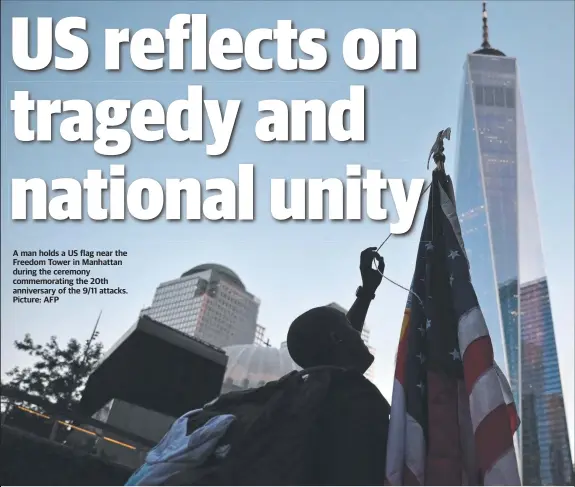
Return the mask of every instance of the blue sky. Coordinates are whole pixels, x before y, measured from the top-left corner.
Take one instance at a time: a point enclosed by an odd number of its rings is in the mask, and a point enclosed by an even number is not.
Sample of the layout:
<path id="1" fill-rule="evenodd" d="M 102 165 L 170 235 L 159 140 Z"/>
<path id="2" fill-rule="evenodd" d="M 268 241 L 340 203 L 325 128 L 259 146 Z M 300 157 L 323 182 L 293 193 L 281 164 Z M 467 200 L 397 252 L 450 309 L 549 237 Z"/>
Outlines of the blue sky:
<path id="1" fill-rule="evenodd" d="M 130 252 L 124 267 L 105 272 L 112 284 L 128 288 L 128 297 L 69 298 L 53 306 L 12 305 L 11 300 L 11 272 L 2 272 L 2 370 L 26 362 L 10 345 L 28 331 L 40 341 L 54 334 L 63 339 L 87 336 L 101 308 L 101 338 L 108 347 L 135 321 L 141 308 L 150 303 L 156 286 L 203 262 L 217 262 L 231 267 L 262 302 L 259 319 L 273 343 L 283 341 L 290 322 L 305 309 L 333 301 L 349 307 L 360 279 L 358 267 L 359 251 L 368 246 L 379 245 L 389 232 L 389 222 L 278 223 L 269 216 L 269 179 L 274 178 L 345 177 L 345 164 L 360 163 L 366 168 L 380 169 L 389 177 L 407 179 L 430 177 L 425 167 L 428 150 L 438 130 L 451 125 L 456 139 L 447 144 L 447 169 L 452 171 L 456 147 L 458 112 L 465 55 L 481 44 L 481 2 L 101 2 L 2 2 L 2 268 L 10 269 L 13 249 L 59 248 L 123 249 Z M 539 211 L 544 254 L 549 279 L 570 436 L 573 442 L 574 380 L 573 251 L 574 247 L 573 136 L 574 7 L 572 2 L 492 1 L 489 6 L 491 44 L 519 60 L 521 89 Z M 128 178 L 235 177 L 239 163 L 253 163 L 256 167 L 256 222 L 148 222 L 16 223 L 10 221 L 10 180 L 16 177 L 53 179 L 59 177 L 83 178 L 87 169 L 106 169 L 113 162 L 126 164 Z M 107 98 L 154 98 L 166 103 L 186 96 L 186 84 L 203 84 L 208 99 L 241 99 L 243 107 L 233 145 L 224 157 L 208 158 L 202 145 L 151 144 L 136 143 L 127 156 L 113 159 L 95 155 L 91 144 L 73 145 L 62 142 L 22 144 L 14 140 L 9 102 L 14 90 L 29 90 L 33 99 L 84 98 L 96 103 Z M 278 19 L 291 19 L 299 29 L 321 27 L 327 30 L 331 64 L 321 72 L 288 74 L 279 72 L 263 75 L 249 70 L 227 75 L 213 69 L 203 73 L 143 73 L 129 67 L 121 73 L 106 73 L 103 68 L 103 32 L 105 28 L 166 28 L 172 15 L 179 13 L 207 13 L 211 29 L 230 27 L 245 33 L 256 27 L 273 27 Z M 369 138 L 364 144 L 263 144 L 255 138 L 253 127 L 257 119 L 257 100 L 269 98 L 320 98 L 330 102 L 347 97 L 349 84 L 367 85 Z M 81 73 L 23 73 L 12 64 L 10 49 L 10 19 L 14 16 L 50 16 L 57 18 L 75 15 L 88 18 L 91 62 Z M 373 29 L 410 27 L 419 34 L 419 69 L 417 73 L 354 72 L 345 66 L 339 54 L 344 33 L 358 27 Z M 376 349 L 375 382 L 390 399 L 395 351 L 407 293 L 384 281 L 368 317 L 372 344 Z M 383 249 L 387 276 L 406 286 L 410 284 L 420 227 L 416 224 L 411 234 L 391 238 Z M 386 196 L 385 205 L 392 209 L 391 196 Z"/>

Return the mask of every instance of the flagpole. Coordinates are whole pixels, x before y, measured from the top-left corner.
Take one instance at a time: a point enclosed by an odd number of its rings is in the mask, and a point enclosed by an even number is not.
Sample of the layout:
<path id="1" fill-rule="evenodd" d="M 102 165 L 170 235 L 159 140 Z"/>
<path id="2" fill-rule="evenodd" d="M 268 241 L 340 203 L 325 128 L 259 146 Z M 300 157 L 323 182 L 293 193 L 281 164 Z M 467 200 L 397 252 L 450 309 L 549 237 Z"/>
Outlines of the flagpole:
<path id="1" fill-rule="evenodd" d="M 85 343 L 85 347 L 83 355 L 79 365 L 80 365 L 80 368 L 84 367 L 88 358 L 89 353 L 91 349 L 92 343 L 98 336 L 98 331 L 97 331 L 100 319 L 102 314 L 102 310 L 101 309 L 97 319 L 90 337 Z M 67 408 L 71 407 L 73 391 L 70 396 L 66 405 Z M 73 374 L 74 382 L 76 379 L 78 374 Z"/>
<path id="2" fill-rule="evenodd" d="M 444 130 L 440 131 L 437 136 L 435 142 L 430 151 L 428 159 L 427 167 L 429 168 L 429 162 L 432 157 L 436 165 L 436 169 L 442 172 L 445 172 L 445 156 L 444 152 L 445 148 L 443 143 L 444 139 L 450 140 L 451 134 L 451 128 L 448 127 Z"/>
<path id="3" fill-rule="evenodd" d="M 83 357 L 81 364 L 81 366 L 84 366 L 87 360 L 89 353 L 91 349 L 92 343 L 94 340 L 98 335 L 98 331 L 97 331 L 100 319 L 102 314 L 102 310 L 101 309 L 97 319 L 90 337 L 86 344 Z"/>
<path id="4" fill-rule="evenodd" d="M 86 345 L 83 362 L 84 363 L 87 358 L 88 353 L 91 347 L 91 345 L 93 341 L 97 336 L 97 330 L 102 313 L 101 309 L 97 319 L 91 335 Z"/>
<path id="5" fill-rule="evenodd" d="M 434 154 L 433 158 L 435 163 L 436 163 L 436 170 L 438 170 L 442 172 L 445 172 L 445 162 L 446 158 L 444 152 L 444 147 L 443 140 L 442 142 L 441 140 L 440 145 L 438 152 Z"/>
<path id="6" fill-rule="evenodd" d="M 427 169 L 429 169 L 429 163 L 432 157 L 433 157 L 437 169 L 445 173 L 445 158 L 444 150 L 445 150 L 443 142 L 444 139 L 450 140 L 451 134 L 451 128 L 449 127 L 440 131 L 437 136 L 435 142 L 430 151 L 427 163 Z M 418 300 L 422 301 L 413 291 L 397 283 L 382 273 L 383 278 L 394 285 L 416 296 Z M 379 252 L 383 246 L 393 234 L 390 232 L 383 242 L 377 248 L 376 252 Z M 429 185 L 423 190 L 422 195 L 426 193 L 432 185 L 430 182 Z M 375 270 L 378 268 L 378 263 L 375 257 L 373 261 Z"/>

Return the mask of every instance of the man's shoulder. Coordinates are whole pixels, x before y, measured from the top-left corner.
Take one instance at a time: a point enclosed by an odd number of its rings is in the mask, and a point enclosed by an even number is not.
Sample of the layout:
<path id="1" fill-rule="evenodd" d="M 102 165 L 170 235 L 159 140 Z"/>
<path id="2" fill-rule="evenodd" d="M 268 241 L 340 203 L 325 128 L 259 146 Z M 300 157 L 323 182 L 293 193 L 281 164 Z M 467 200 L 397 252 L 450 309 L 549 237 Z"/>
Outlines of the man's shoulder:
<path id="1" fill-rule="evenodd" d="M 360 407 L 373 406 L 388 414 L 390 408 L 389 404 L 377 387 L 362 374 L 356 371 L 343 371 L 333 376 L 329 392 L 330 402 L 341 407 L 350 408 L 354 409 Z"/>

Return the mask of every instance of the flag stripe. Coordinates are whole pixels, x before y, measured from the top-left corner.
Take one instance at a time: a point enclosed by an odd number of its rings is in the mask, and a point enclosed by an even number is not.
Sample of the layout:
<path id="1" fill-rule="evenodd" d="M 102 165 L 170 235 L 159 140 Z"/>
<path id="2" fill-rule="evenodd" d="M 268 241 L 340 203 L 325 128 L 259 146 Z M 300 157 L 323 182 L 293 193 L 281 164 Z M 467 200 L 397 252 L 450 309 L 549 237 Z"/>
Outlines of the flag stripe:
<path id="1" fill-rule="evenodd" d="M 520 424 L 519 415 L 516 408 L 515 403 L 510 403 L 512 404 L 507 404 L 507 409 L 509 420 L 510 427 L 512 432 L 516 432 L 518 429 Z"/>
<path id="2" fill-rule="evenodd" d="M 414 418 L 407 414 L 406 421 L 406 427 L 405 431 L 406 437 L 406 451 L 405 466 L 417 481 L 416 485 L 424 485 L 424 471 L 425 467 L 421 459 L 425 457 L 426 445 L 422 427 Z"/>
<path id="3" fill-rule="evenodd" d="M 485 475 L 484 481 L 485 485 L 517 486 L 521 485 L 519 477 L 512 473 L 516 470 L 517 461 L 516 460 L 516 456 L 514 448 L 509 448 L 503 456 L 497 460 L 493 466 Z"/>
<path id="4" fill-rule="evenodd" d="M 401 334 L 398 349 L 396 363 L 396 369 L 395 378 L 403 385 L 405 381 L 406 367 L 408 347 L 408 343 L 407 339 L 409 326 L 410 312 L 409 307 L 405 311 Z"/>
<path id="5" fill-rule="evenodd" d="M 462 356 L 464 355 L 468 346 L 477 339 L 489 335 L 488 329 L 481 311 L 478 306 L 475 306 L 460 317 L 458 327 L 458 336 L 460 348 L 460 352 Z"/>
<path id="6" fill-rule="evenodd" d="M 462 481 L 462 485 L 479 485 L 479 481 L 476 458 L 473 426 L 471 422 L 471 417 L 469 403 L 469 398 L 464 381 L 459 381 L 458 388 L 458 421 L 460 432 L 460 436 L 462 455 L 462 468 L 463 472 Z"/>
<path id="7" fill-rule="evenodd" d="M 514 400 L 510 385 L 509 384 L 503 373 L 499 367 L 495 362 L 493 365 L 499 379 L 504 398 L 506 404 L 510 404 L 514 403 Z"/>
<path id="8" fill-rule="evenodd" d="M 411 486 L 418 486 L 422 485 L 418 479 L 409 468 L 410 467 L 404 466 L 403 474 L 403 478 L 404 480 L 402 485 Z"/>
<path id="9" fill-rule="evenodd" d="M 427 485 L 461 485 L 461 472 L 459 467 L 462 462 L 461 456 L 462 452 L 459 431 L 459 422 L 453 420 L 458 416 L 459 407 L 458 380 L 447 376 L 440 372 L 428 371 L 429 404 L 428 423 L 428 441 L 427 468 L 425 481 Z"/>
<path id="10" fill-rule="evenodd" d="M 464 373 L 467 390 L 471 393 L 475 387 L 476 383 L 487 371 L 493 367 L 493 357 L 490 336 L 484 336 L 471 343 L 467 348 L 464 355 Z M 498 383 L 500 381 L 494 368 L 493 373 Z"/>
<path id="11" fill-rule="evenodd" d="M 475 432 L 476 443 L 479 463 L 479 468 L 484 474 L 492 469 L 495 464 L 505 453 L 510 448 L 514 447 L 510 427 L 507 426 L 507 435 L 501 433 L 506 424 L 509 426 L 507 408 L 505 405 L 500 405 L 490 412 L 478 426 Z"/>
<path id="12" fill-rule="evenodd" d="M 403 477 L 403 471 L 405 460 L 405 440 L 406 418 L 406 405 L 404 389 L 398 379 L 394 380 L 391 409 L 390 414 L 390 421 L 388 433 L 388 438 L 386 468 L 386 479 L 389 485 L 402 485 Z"/>
<path id="13" fill-rule="evenodd" d="M 499 388 L 499 381 L 495 370 L 492 368 L 486 371 L 477 381 L 473 387 L 469 398 L 472 423 L 476 432 L 481 423 L 492 411 L 500 406 L 505 406 L 502 394 Z"/>

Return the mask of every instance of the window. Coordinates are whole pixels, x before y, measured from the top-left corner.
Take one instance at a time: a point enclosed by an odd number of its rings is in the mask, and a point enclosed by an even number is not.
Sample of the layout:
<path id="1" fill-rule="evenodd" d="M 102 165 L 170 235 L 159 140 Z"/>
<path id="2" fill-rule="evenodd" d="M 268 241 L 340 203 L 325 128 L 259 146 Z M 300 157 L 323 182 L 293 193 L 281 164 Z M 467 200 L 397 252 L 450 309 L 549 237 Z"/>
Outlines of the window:
<path id="1" fill-rule="evenodd" d="M 478 105 L 482 105 L 484 102 L 483 89 L 484 89 L 482 85 L 475 85 L 474 94 L 475 92 L 475 104 Z"/>
<path id="2" fill-rule="evenodd" d="M 505 103 L 508 108 L 515 108 L 515 96 L 516 96 L 514 88 L 506 88 L 505 91 Z"/>
<path id="3" fill-rule="evenodd" d="M 494 90 L 495 105 L 499 107 L 503 107 L 505 106 L 504 91 L 503 87 L 495 87 Z"/>
<path id="4" fill-rule="evenodd" d="M 485 87 L 484 94 L 485 105 L 489 106 L 493 106 L 495 102 L 494 97 L 494 88 L 492 87 Z"/>

